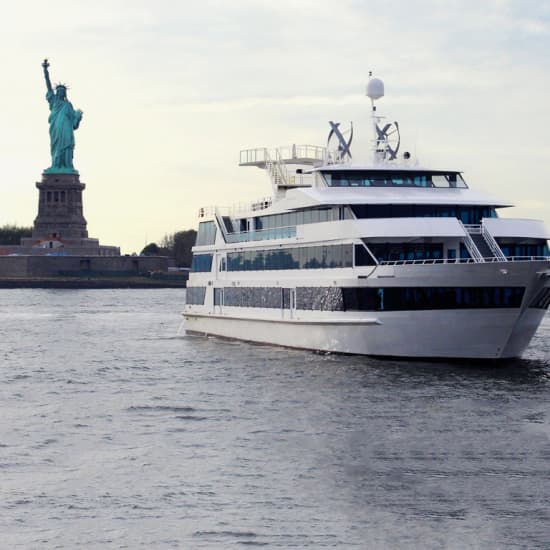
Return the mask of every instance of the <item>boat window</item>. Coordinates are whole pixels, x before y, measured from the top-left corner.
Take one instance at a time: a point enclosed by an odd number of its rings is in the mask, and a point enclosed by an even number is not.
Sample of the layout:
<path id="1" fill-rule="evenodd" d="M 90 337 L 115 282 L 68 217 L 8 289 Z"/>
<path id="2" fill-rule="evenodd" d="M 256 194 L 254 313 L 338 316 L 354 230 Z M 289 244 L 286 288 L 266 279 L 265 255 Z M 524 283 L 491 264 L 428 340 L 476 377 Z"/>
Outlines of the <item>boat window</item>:
<path id="1" fill-rule="evenodd" d="M 285 309 L 290 309 L 291 304 L 290 303 L 290 288 L 283 288 L 282 291 L 282 308 Z"/>
<path id="2" fill-rule="evenodd" d="M 369 266 L 376 265 L 375 261 L 364 245 L 355 245 L 355 251 L 354 249 L 355 259 L 355 266 Z"/>
<path id="3" fill-rule="evenodd" d="M 443 175 L 432 175 L 431 180 L 433 186 L 436 187 L 450 187 L 448 179 Z"/>
<path id="4" fill-rule="evenodd" d="M 223 301 L 224 306 L 233 307 L 251 307 L 274 308 L 289 307 L 290 303 L 290 289 L 282 289 L 278 287 L 227 287 L 223 289 Z"/>
<path id="5" fill-rule="evenodd" d="M 223 305 L 224 288 L 214 288 L 214 304 L 215 306 L 219 306 Z"/>
<path id="6" fill-rule="evenodd" d="M 521 306 L 525 288 L 521 287 L 392 287 L 380 288 L 361 287 L 357 288 L 343 288 L 344 310 L 373 311 L 437 310 L 448 309 L 512 308 L 517 308 Z"/>
<path id="7" fill-rule="evenodd" d="M 443 243 L 391 243 L 367 242 L 366 244 L 378 262 L 393 261 L 418 260 L 439 259 L 443 258 Z"/>
<path id="8" fill-rule="evenodd" d="M 205 295 L 206 291 L 206 287 L 187 287 L 186 292 L 186 303 L 192 305 L 203 305 L 204 303 Z"/>
<path id="9" fill-rule="evenodd" d="M 195 254 L 192 259 L 191 272 L 210 272 L 212 267 L 212 263 L 213 255 L 211 254 Z"/>
<path id="10" fill-rule="evenodd" d="M 428 176 L 424 174 L 425 175 L 417 175 L 413 176 L 412 180 L 413 186 L 422 187 L 426 187 L 430 186 L 428 180 Z"/>
<path id="11" fill-rule="evenodd" d="M 353 253 L 352 245 L 339 245 L 304 247 L 283 248 L 267 250 L 227 253 L 227 271 L 233 271 L 286 270 L 291 269 L 311 269 L 352 267 L 353 259 Z"/>
<path id="12" fill-rule="evenodd" d="M 506 257 L 546 257 L 550 256 L 550 252 L 547 241 L 543 239 L 531 239 L 531 242 L 527 243 L 523 242 L 516 242 L 501 238 L 496 238 L 497 241 L 503 253 Z"/>
<path id="13" fill-rule="evenodd" d="M 468 188 L 460 173 L 456 172 L 435 172 L 408 170 L 364 170 L 360 171 L 348 170 L 342 170 L 340 171 L 324 171 L 323 175 L 329 187 L 431 187 L 454 188 Z"/>
<path id="14" fill-rule="evenodd" d="M 216 235 L 216 231 L 217 231 L 215 222 L 211 221 L 205 222 L 201 222 L 200 221 L 195 245 L 198 246 L 207 245 L 211 245 L 215 243 Z"/>
<path id="15" fill-rule="evenodd" d="M 525 287 L 332 287 L 296 287 L 296 308 L 302 310 L 333 311 L 401 311 L 428 310 L 517 308 L 521 306 Z M 214 289 L 214 304 L 231 307 L 290 308 L 290 289 L 277 287 L 226 287 L 222 289 Z M 205 287 L 193 287 L 187 289 L 187 304 L 204 302 Z M 547 309 L 550 304 L 550 289 L 544 289 L 532 301 L 530 307 Z"/>
<path id="16" fill-rule="evenodd" d="M 483 218 L 496 218 L 497 214 L 495 208 L 491 206 L 469 206 L 447 205 L 418 205 L 372 204 L 366 205 L 351 205 L 350 208 L 358 219 L 373 218 L 390 218 L 413 217 L 456 217 L 466 224 L 480 224 Z"/>
<path id="17" fill-rule="evenodd" d="M 255 218 L 254 226 L 257 230 L 278 228 L 283 227 L 289 227 L 299 225 L 337 220 L 339 219 L 339 212 L 338 207 L 322 207 L 313 209 L 301 210 L 282 214 L 278 214 L 263 216 L 259 216 Z"/>

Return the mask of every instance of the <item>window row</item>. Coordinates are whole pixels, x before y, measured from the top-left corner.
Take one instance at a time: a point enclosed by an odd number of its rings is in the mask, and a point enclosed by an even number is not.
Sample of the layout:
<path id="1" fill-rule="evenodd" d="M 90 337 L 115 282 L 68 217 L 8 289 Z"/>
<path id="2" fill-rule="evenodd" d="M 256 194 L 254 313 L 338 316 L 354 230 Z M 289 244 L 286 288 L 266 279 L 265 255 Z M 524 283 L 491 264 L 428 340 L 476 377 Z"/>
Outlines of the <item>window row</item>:
<path id="1" fill-rule="evenodd" d="M 288 308 L 290 307 L 289 293 L 289 289 L 277 287 L 226 287 L 223 291 L 223 305 L 228 306 L 239 307 Z"/>
<path id="2" fill-rule="evenodd" d="M 279 228 L 306 224 L 340 220 L 350 218 L 351 215 L 346 207 L 327 207 L 323 208 L 319 208 L 302 210 L 280 214 L 255 217 L 255 230 L 261 230 Z M 241 230 L 246 232 L 246 226 L 241 222 Z"/>
<path id="3" fill-rule="evenodd" d="M 223 289 L 214 289 L 214 304 L 235 307 L 257 307 L 277 309 L 291 309 L 291 289 L 276 287 L 227 287 Z M 295 289 L 296 308 L 304 310 L 311 309 L 327 311 L 343 310 L 342 289 L 333 287 L 299 287 Z"/>
<path id="4" fill-rule="evenodd" d="M 520 308 L 525 287 L 337 287 L 296 287 L 295 292 L 296 309 L 301 310 L 330 311 L 400 311 L 496 308 Z M 289 309 L 291 305 L 291 289 L 276 287 L 228 287 L 214 289 L 214 305 L 220 306 L 280 309 Z M 187 304 L 204 304 L 205 287 L 193 287 L 187 289 Z M 531 307 L 548 308 L 550 301 L 550 289 L 544 289 L 532 303 Z"/>
<path id="5" fill-rule="evenodd" d="M 523 244 L 504 242 L 500 239 L 496 239 L 503 253 L 507 257 L 517 257 L 546 256 L 550 256 L 550 251 L 547 242 L 538 238 L 536 243 Z"/>
<path id="6" fill-rule="evenodd" d="M 390 218 L 413 217 L 448 217 L 460 219 L 465 224 L 480 224 L 483 218 L 496 218 L 497 216 L 495 208 L 488 206 L 467 206 L 445 205 L 397 205 L 393 204 L 383 205 L 374 205 L 352 205 L 351 208 L 357 218 Z"/>
<path id="7" fill-rule="evenodd" d="M 460 173 L 455 172 L 445 173 L 414 172 L 412 171 L 393 171 L 389 172 L 379 171 L 357 171 L 348 170 L 339 172 L 324 172 L 323 174 L 328 186 L 333 187 L 432 187 L 455 188 L 468 188 Z"/>
<path id="8" fill-rule="evenodd" d="M 186 292 L 186 303 L 192 305 L 204 305 L 205 296 L 206 292 L 206 287 L 187 287 Z"/>
<path id="9" fill-rule="evenodd" d="M 230 243 L 256 241 L 291 238 L 296 237 L 296 227 L 278 227 L 280 228 L 275 228 L 258 231 L 252 231 L 228 234 L 226 241 Z"/>
<path id="10" fill-rule="evenodd" d="M 418 260 L 443 259 L 443 244 L 433 243 L 367 243 L 367 245 L 373 255 L 379 262 L 390 261 Z"/>
<path id="11" fill-rule="evenodd" d="M 346 245 L 335 245 L 277 249 L 257 251 L 244 251 L 227 254 L 227 271 L 235 271 L 275 270 L 288 269 L 346 268 L 353 266 L 353 251 L 351 243 Z"/>
<path id="12" fill-rule="evenodd" d="M 205 222 L 200 222 L 197 234 L 195 246 L 211 245 L 215 243 L 217 227 L 214 221 L 209 221 Z"/>
<path id="13" fill-rule="evenodd" d="M 524 287 L 395 287 L 377 288 L 362 287 L 358 288 L 343 288 L 344 310 L 373 311 L 433 310 L 450 309 L 505 308 L 518 308 L 521 304 L 524 292 Z"/>

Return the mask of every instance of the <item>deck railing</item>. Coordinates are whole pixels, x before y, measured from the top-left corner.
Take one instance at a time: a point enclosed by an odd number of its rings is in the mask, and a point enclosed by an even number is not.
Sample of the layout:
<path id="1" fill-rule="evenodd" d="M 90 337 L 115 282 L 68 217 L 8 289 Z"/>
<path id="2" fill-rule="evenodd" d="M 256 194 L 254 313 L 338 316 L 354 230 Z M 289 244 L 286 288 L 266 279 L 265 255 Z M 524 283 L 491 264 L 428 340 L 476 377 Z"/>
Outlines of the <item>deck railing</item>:
<path id="1" fill-rule="evenodd" d="M 443 258 L 439 259 L 407 260 L 391 260 L 379 262 L 379 265 L 387 266 L 404 265 L 432 265 L 436 264 L 481 263 L 477 260 L 472 258 Z M 509 262 L 532 261 L 545 261 L 550 262 L 550 256 L 514 256 L 502 258 L 492 257 L 484 258 L 484 263 L 502 263 Z"/>
<path id="2" fill-rule="evenodd" d="M 279 158 L 279 161 L 288 164 L 304 162 L 311 165 L 315 162 L 323 163 L 327 158 L 327 150 L 325 147 L 310 145 L 300 145 L 294 144 L 292 145 L 279 147 L 275 149 L 259 148 L 240 150 L 239 165 L 265 165 L 270 159 Z"/>
<path id="3" fill-rule="evenodd" d="M 207 206 L 199 208 L 199 218 L 211 217 L 217 214 L 224 216 L 236 216 L 240 214 L 242 215 L 251 212 L 255 212 L 269 208 L 272 204 L 272 197 L 266 197 L 249 203 L 237 203 L 230 206 L 221 207 L 211 206 Z"/>
<path id="4" fill-rule="evenodd" d="M 228 243 L 256 241 L 292 238 L 296 236 L 296 226 L 285 226 L 287 227 L 282 227 L 258 230 L 250 231 L 229 233 L 225 236 Z"/>

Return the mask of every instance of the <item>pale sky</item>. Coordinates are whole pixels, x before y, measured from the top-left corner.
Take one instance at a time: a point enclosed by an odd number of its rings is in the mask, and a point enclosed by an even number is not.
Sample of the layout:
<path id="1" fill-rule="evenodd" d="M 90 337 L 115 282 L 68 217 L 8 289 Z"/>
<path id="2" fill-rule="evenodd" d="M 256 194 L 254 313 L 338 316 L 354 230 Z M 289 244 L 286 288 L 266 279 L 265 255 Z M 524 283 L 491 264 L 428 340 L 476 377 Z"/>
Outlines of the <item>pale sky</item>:
<path id="1" fill-rule="evenodd" d="M 174 0 L 18 1 L 1 1 L 0 54 L 3 88 L 0 105 L 0 224 L 32 225 L 37 212 L 38 192 L 34 185 L 49 164 L 48 111 L 41 62 L 48 56 L 52 81 L 69 84 L 69 100 L 85 114 L 76 135 L 75 165 L 85 183 L 84 210 L 90 235 L 107 245 L 120 245 L 123 253 L 139 252 L 147 242 L 158 241 L 167 233 L 197 227 L 197 209 L 210 204 L 228 205 L 270 195 L 269 181 L 262 170 L 238 167 L 239 149 L 292 144 L 326 145 L 329 120 L 354 123 L 356 135 L 352 149 L 355 158 L 368 157 L 369 104 L 364 94 L 369 70 L 385 81 L 386 95 L 379 103 L 380 113 L 400 122 L 403 148 L 416 153 L 423 166 L 462 170 L 469 186 L 517 204 L 506 216 L 542 219 L 550 226 L 550 1 L 517 0 L 387 0 L 381 1 L 265 0 L 201 1 Z"/>

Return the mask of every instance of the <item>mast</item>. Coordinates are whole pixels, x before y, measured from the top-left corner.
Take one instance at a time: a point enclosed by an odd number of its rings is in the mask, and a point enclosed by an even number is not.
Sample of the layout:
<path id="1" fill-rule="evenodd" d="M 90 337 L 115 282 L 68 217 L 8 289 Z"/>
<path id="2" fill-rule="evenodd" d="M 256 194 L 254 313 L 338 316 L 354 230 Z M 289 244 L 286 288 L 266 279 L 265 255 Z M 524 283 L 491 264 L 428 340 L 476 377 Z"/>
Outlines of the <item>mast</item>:
<path id="1" fill-rule="evenodd" d="M 385 151 L 379 148 L 380 142 L 378 127 L 378 123 L 381 118 L 377 115 L 375 101 L 383 97 L 384 95 L 384 85 L 383 81 L 377 78 L 372 78 L 372 71 L 369 71 L 369 81 L 367 85 L 366 94 L 371 99 L 371 117 L 373 129 L 373 163 L 376 164 L 381 160 L 383 160 L 385 155 Z"/>

